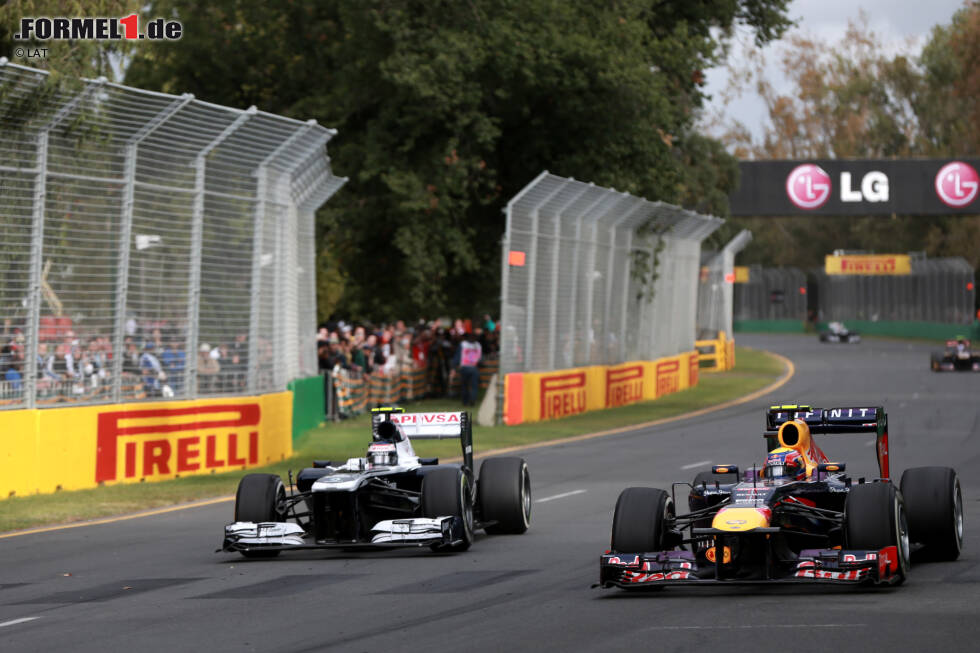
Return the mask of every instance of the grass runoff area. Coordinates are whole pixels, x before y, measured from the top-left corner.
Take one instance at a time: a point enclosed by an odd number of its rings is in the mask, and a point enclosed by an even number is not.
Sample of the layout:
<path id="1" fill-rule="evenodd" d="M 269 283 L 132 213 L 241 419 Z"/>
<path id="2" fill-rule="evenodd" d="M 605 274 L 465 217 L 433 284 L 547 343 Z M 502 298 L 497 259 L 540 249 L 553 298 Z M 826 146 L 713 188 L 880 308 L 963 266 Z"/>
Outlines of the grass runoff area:
<path id="1" fill-rule="evenodd" d="M 658 399 L 613 409 L 591 412 L 559 420 L 514 426 L 474 427 L 474 448 L 477 456 L 490 451 L 614 429 L 680 415 L 739 398 L 773 383 L 785 370 L 781 361 L 761 351 L 736 346 L 736 368 L 724 373 L 702 373 L 698 387 Z M 121 484 L 85 490 L 0 499 L 0 532 L 82 521 L 126 514 L 212 498 L 233 496 L 244 472 L 239 470 L 219 474 L 190 476 L 164 482 Z M 363 416 L 322 426 L 308 432 L 296 446 L 294 455 L 283 462 L 247 471 L 280 474 L 286 481 L 288 471 L 310 466 L 313 459 L 324 459 L 342 463 L 351 457 L 363 456 L 370 440 L 370 415 Z M 416 452 L 423 457 L 455 458 L 460 456 L 459 440 L 413 442 Z M 438 399 L 405 404 L 406 412 L 460 411 L 458 400 Z M 228 502 L 228 521 L 233 518 L 232 505 Z"/>

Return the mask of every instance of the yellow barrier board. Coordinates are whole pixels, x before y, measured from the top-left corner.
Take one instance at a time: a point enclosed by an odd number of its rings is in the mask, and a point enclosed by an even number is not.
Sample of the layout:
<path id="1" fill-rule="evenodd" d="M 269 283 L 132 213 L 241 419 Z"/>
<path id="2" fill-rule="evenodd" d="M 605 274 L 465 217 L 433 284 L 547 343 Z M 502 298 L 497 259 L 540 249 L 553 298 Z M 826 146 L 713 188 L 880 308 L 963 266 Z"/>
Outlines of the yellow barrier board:
<path id="1" fill-rule="evenodd" d="M 104 484 L 165 480 L 188 475 L 249 468 L 282 460 L 292 454 L 292 392 L 284 392 L 260 396 L 9 411 L 0 412 L 0 433 L 5 433 L 5 445 L 0 458 L 0 497 L 89 488 Z"/>
<path id="2" fill-rule="evenodd" d="M 829 255 L 825 256 L 825 272 L 829 275 L 908 275 L 912 273 L 909 255 L 889 254 L 887 255 L 841 255 L 837 256 Z"/>
<path id="3" fill-rule="evenodd" d="M 510 373 L 505 379 L 505 422 L 509 425 L 568 417 L 589 411 L 627 405 L 640 401 L 649 400 L 695 386 L 698 378 L 698 353 L 694 351 L 651 361 L 633 361 L 611 366 L 592 366 L 537 373 Z"/>

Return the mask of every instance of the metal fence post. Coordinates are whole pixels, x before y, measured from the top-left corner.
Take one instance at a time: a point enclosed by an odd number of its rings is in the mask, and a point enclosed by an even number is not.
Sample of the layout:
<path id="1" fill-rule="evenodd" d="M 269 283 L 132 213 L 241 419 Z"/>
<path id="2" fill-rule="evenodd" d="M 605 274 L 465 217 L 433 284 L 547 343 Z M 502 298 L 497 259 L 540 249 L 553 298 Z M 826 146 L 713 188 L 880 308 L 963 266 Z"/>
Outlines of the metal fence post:
<path id="1" fill-rule="evenodd" d="M 539 202 L 531 212 L 532 225 L 531 244 L 529 255 L 531 268 L 534 272 L 532 277 L 529 281 L 525 330 L 525 370 L 531 369 L 533 364 L 533 339 L 532 328 L 535 309 L 536 288 L 538 275 L 538 240 L 539 212 L 541 208 L 549 202 L 566 187 L 563 183 L 543 200 Z"/>
<path id="2" fill-rule="evenodd" d="M 251 277 L 249 336 L 248 341 L 248 359 L 247 386 L 249 394 L 255 394 L 258 389 L 258 326 L 261 298 L 261 269 L 262 251 L 264 247 L 263 236 L 265 213 L 268 191 L 268 164 L 316 125 L 316 121 L 311 119 L 304 126 L 282 142 L 279 146 L 262 160 L 253 173 L 257 180 L 256 195 L 256 203 L 253 224 L 253 251 Z M 278 259 L 275 264 L 280 265 Z"/>
<path id="3" fill-rule="evenodd" d="M 552 281 L 550 303 L 552 308 L 549 321 L 550 346 L 548 364 L 548 369 L 555 369 L 555 363 L 556 353 L 560 346 L 559 339 L 557 335 L 557 301 L 559 281 L 559 270 L 561 247 L 561 227 L 564 220 L 564 212 L 588 192 L 592 186 L 585 186 L 580 192 L 576 194 L 560 208 L 556 211 L 554 227 L 555 250 L 552 260 Z"/>
<path id="4" fill-rule="evenodd" d="M 204 147 L 195 158 L 195 184 L 191 234 L 189 294 L 188 299 L 187 314 L 188 326 L 185 345 L 184 396 L 189 398 L 198 396 L 198 378 L 197 373 L 201 288 L 201 271 L 206 171 L 206 159 L 211 153 L 215 149 L 257 112 L 257 107 L 253 105 L 243 112 L 217 136 Z"/>
<path id="5" fill-rule="evenodd" d="M 188 93 L 174 100 L 141 128 L 126 142 L 125 149 L 121 222 L 117 274 L 117 288 L 115 302 L 115 323 L 113 337 L 113 382 L 112 393 L 113 401 L 118 403 L 122 398 L 122 375 L 124 350 L 123 343 L 125 331 L 129 268 L 132 236 L 135 182 L 135 170 L 139 144 L 185 105 L 195 97 Z"/>

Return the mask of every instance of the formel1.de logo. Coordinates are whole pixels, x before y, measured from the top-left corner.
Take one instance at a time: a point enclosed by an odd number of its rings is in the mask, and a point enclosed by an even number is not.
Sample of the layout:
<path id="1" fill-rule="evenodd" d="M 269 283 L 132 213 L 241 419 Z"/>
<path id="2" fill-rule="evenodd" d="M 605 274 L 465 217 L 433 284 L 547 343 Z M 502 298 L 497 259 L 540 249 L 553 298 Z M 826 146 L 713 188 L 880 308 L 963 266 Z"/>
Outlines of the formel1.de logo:
<path id="1" fill-rule="evenodd" d="M 802 209 L 814 209 L 823 205 L 830 196 L 831 188 L 831 179 L 827 172 L 818 166 L 811 164 L 804 164 L 793 169 L 786 181 L 786 192 L 793 204 Z"/>
<path id="2" fill-rule="evenodd" d="M 956 208 L 967 206 L 976 198 L 980 184 L 980 177 L 974 167 L 962 162 L 953 162 L 941 167 L 935 179 L 935 189 L 939 197 L 946 205 Z"/>

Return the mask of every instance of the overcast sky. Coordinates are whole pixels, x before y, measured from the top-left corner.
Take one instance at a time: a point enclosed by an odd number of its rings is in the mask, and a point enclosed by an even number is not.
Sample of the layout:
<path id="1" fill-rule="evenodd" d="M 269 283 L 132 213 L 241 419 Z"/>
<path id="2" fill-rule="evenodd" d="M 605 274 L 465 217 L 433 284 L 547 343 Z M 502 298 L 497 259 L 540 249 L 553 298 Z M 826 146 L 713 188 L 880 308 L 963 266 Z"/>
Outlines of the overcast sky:
<path id="1" fill-rule="evenodd" d="M 940 24 L 948 24 L 956 10 L 963 6 L 965 0 L 793 0 L 788 15 L 798 23 L 793 33 L 803 33 L 829 44 L 837 43 L 844 34 L 849 20 L 857 21 L 861 9 L 867 14 L 869 27 L 894 51 L 908 50 L 908 39 L 913 39 L 913 52 L 918 52 L 927 40 L 933 26 Z M 765 117 L 764 106 L 757 98 L 743 96 L 724 108 L 724 118 L 728 121 L 734 118 L 745 124 L 757 137 L 760 133 L 760 125 Z M 723 108 L 720 99 L 721 91 L 726 87 L 729 75 L 723 66 L 707 72 L 707 92 L 715 97 L 707 108 L 706 115 L 711 115 Z M 765 53 L 769 64 L 769 77 L 783 93 L 791 89 L 778 70 L 779 43 L 767 46 Z M 735 46 L 732 56 L 737 63 L 744 57 L 741 47 Z M 740 40 L 753 47 L 748 32 L 744 32 Z M 706 125 L 710 133 L 716 135 L 710 125 Z"/>

